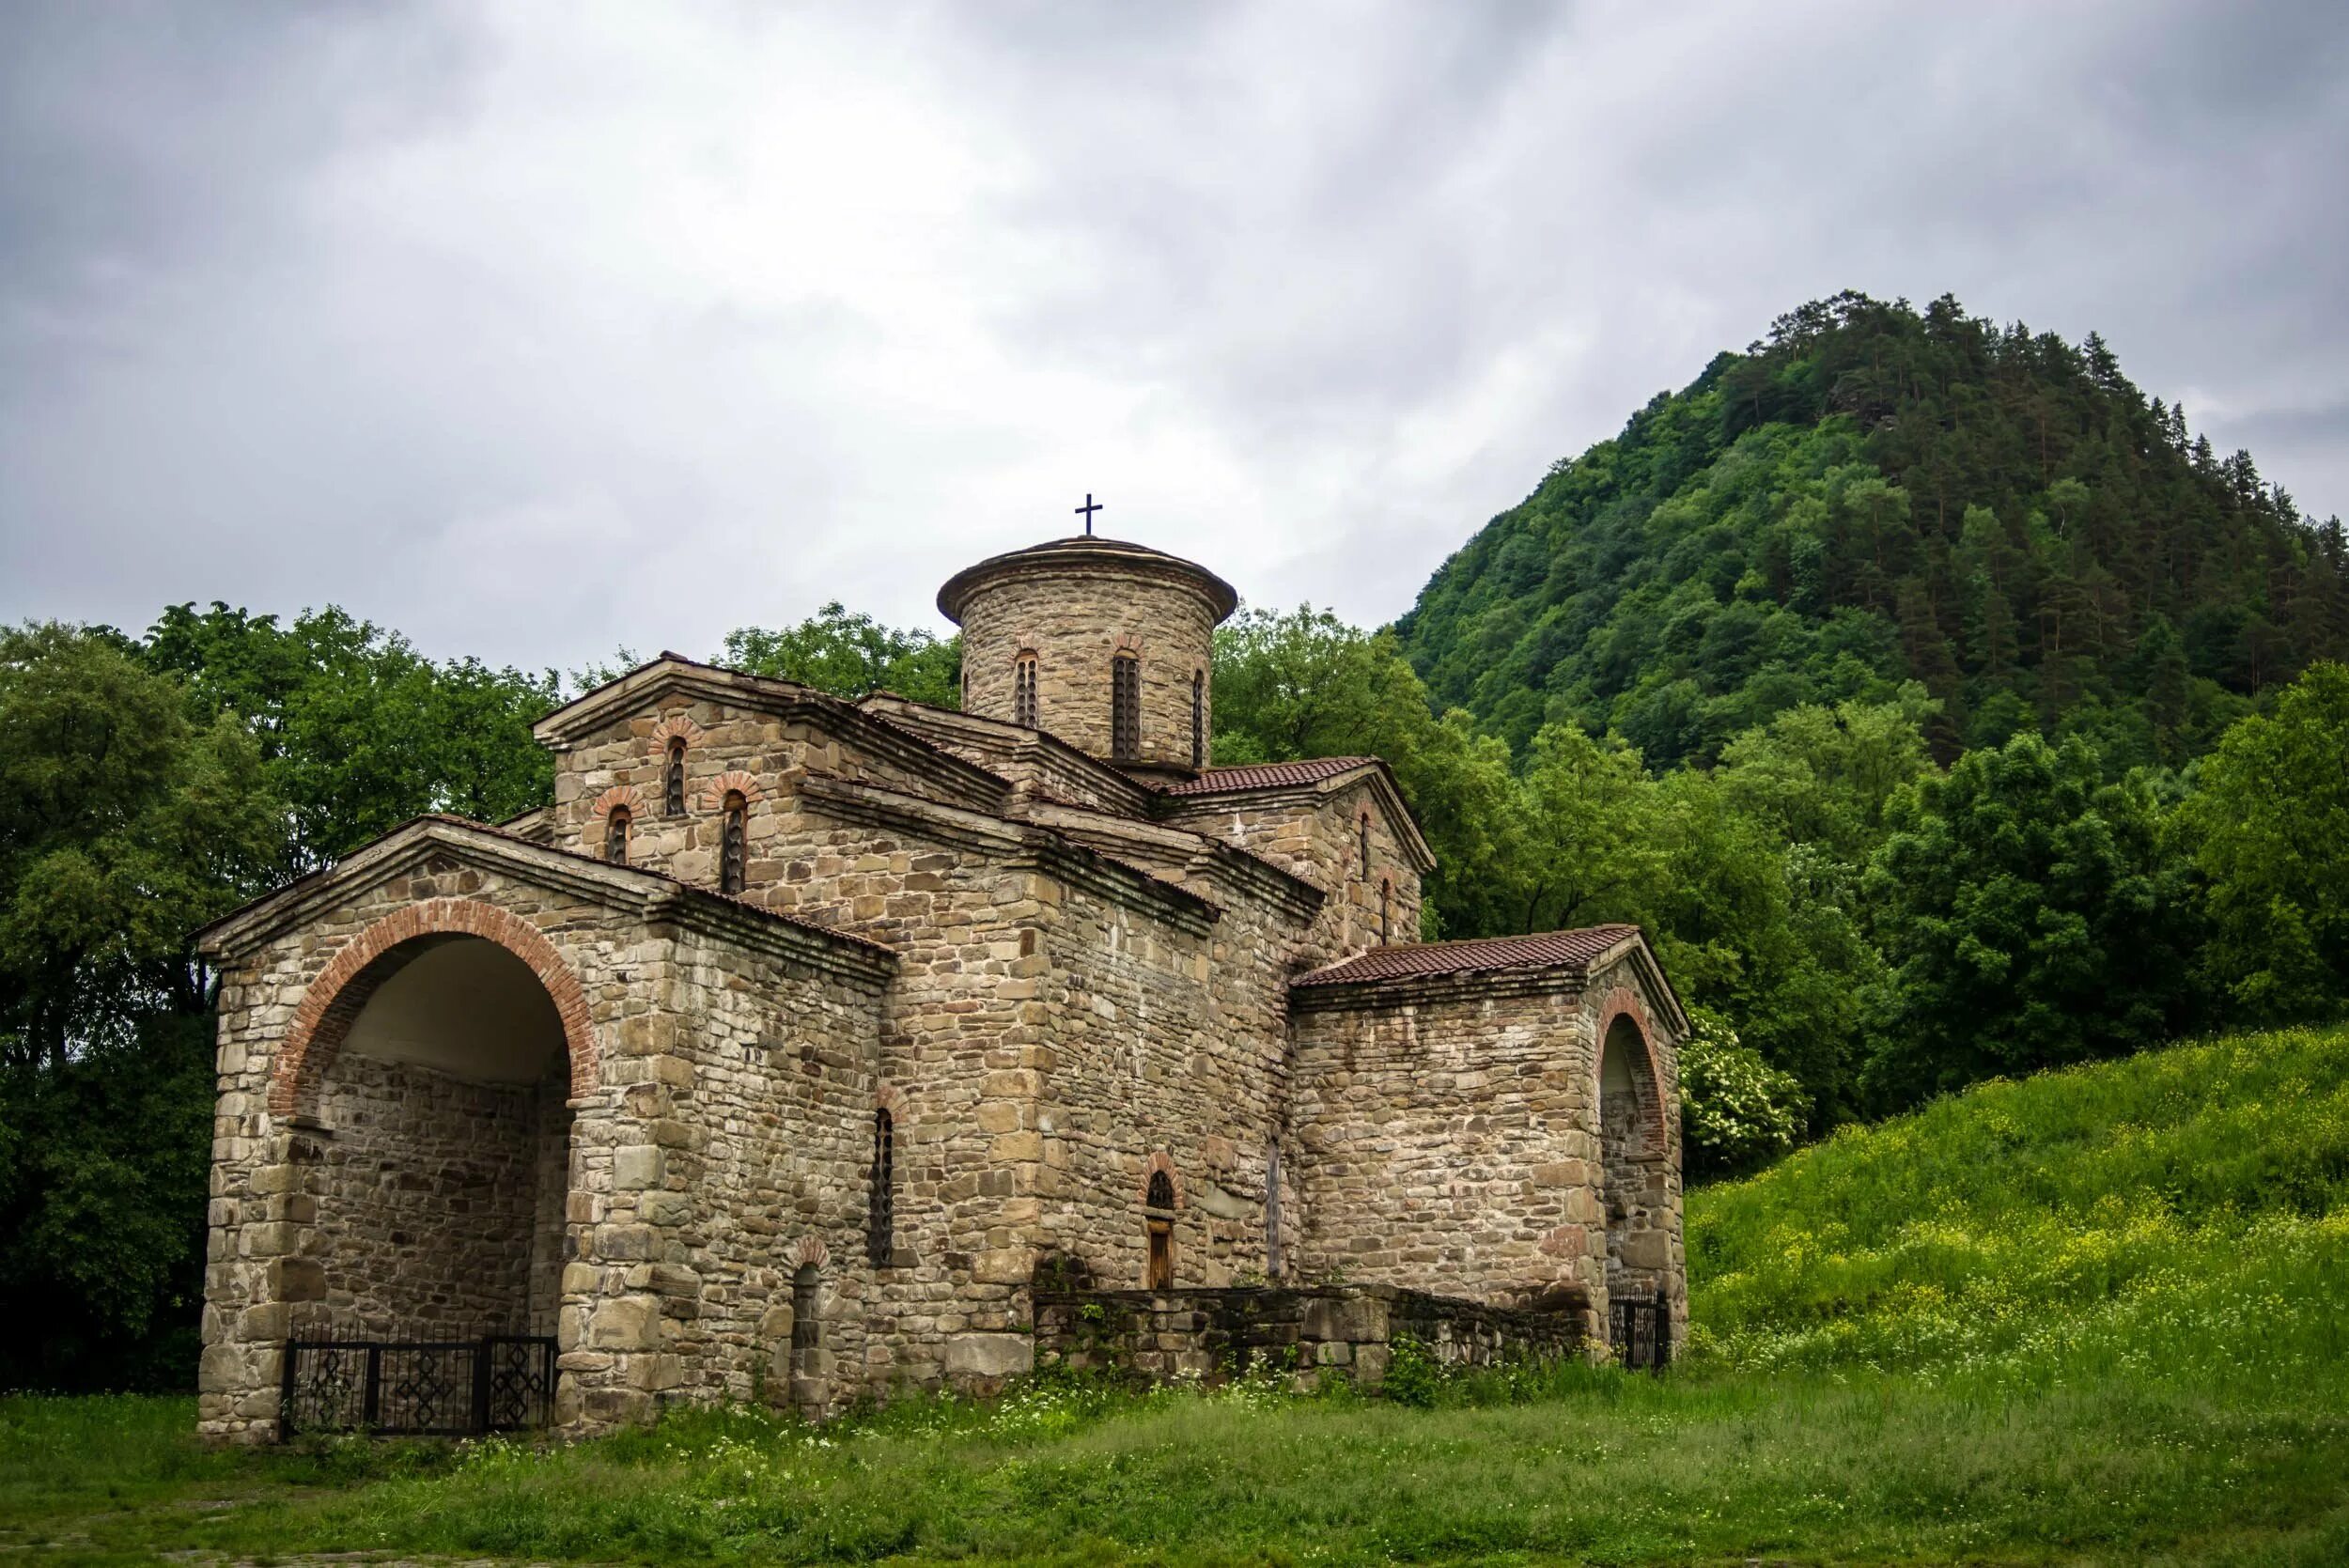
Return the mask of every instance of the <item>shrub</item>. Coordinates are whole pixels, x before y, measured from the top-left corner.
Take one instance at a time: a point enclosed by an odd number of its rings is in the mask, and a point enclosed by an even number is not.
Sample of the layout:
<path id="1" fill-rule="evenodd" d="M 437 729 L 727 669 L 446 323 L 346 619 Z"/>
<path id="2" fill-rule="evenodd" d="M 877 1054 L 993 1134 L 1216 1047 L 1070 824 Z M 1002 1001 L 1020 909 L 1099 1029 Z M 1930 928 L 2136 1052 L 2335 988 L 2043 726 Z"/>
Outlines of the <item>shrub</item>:
<path id="1" fill-rule="evenodd" d="M 1792 1149 L 1804 1123 L 1807 1106 L 1799 1082 L 1743 1045 L 1719 1015 L 1697 1008 L 1692 1016 L 1695 1027 L 1679 1052 L 1685 1164 L 1692 1178 L 1752 1169 Z"/>

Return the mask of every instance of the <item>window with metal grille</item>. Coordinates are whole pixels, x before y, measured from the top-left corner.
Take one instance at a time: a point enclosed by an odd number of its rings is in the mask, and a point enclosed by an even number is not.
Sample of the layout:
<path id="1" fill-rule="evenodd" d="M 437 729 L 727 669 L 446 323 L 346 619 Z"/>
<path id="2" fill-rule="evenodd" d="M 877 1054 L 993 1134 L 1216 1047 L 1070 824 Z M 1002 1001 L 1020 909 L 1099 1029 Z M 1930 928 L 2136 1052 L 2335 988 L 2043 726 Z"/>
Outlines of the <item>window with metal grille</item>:
<path id="1" fill-rule="evenodd" d="M 1037 680 L 1037 662 L 1034 655 L 1022 655 L 1015 661 L 1015 680 L 1014 700 L 1015 722 L 1024 727 L 1038 728 Z"/>
<path id="2" fill-rule="evenodd" d="M 1370 815 L 1365 812 L 1358 820 L 1358 879 L 1368 881 L 1372 853 Z"/>
<path id="3" fill-rule="evenodd" d="M 627 807 L 614 807 L 609 812 L 603 849 L 603 858 L 610 863 L 626 865 L 629 859 L 629 837 L 631 815 Z"/>
<path id="4" fill-rule="evenodd" d="M 1382 878 L 1379 929 L 1381 945 L 1390 945 L 1392 939 L 1393 894 L 1393 886 L 1391 878 Z"/>
<path id="5" fill-rule="evenodd" d="M 723 799 L 720 850 L 720 892 L 729 894 L 740 894 L 746 886 L 746 831 L 747 801 L 739 791 L 729 791 Z"/>
<path id="6" fill-rule="evenodd" d="M 887 1266 L 892 1259 L 894 1244 L 894 1119 L 886 1107 L 875 1110 L 870 1204 L 868 1210 L 867 1241 L 868 1261 L 877 1265 Z"/>
<path id="7" fill-rule="evenodd" d="M 1139 660 L 1130 654 L 1121 654 L 1112 659 L 1112 756 L 1118 759 L 1137 758 L 1140 751 L 1140 696 Z"/>
<path id="8" fill-rule="evenodd" d="M 1205 671 L 1195 671 L 1192 681 L 1190 720 L 1191 737 L 1191 765 L 1195 769 L 1206 766 L 1206 744 L 1205 703 Z"/>
<path id="9" fill-rule="evenodd" d="M 664 773 L 663 812 L 668 816 L 680 816 L 686 813 L 685 775 L 686 742 L 681 737 L 671 739 L 667 746 Z"/>
<path id="10" fill-rule="evenodd" d="M 819 1271 L 814 1264 L 801 1265 L 794 1275 L 792 1293 L 793 1316 L 791 1343 L 794 1352 L 817 1349 L 820 1343 L 818 1310 Z"/>

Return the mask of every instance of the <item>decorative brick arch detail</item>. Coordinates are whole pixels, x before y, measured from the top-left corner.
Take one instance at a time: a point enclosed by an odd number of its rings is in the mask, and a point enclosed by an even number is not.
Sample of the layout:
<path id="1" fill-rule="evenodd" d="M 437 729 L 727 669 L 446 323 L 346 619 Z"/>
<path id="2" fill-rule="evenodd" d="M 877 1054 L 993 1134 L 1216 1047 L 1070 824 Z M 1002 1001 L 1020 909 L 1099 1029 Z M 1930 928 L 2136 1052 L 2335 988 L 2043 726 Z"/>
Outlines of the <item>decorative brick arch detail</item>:
<path id="1" fill-rule="evenodd" d="M 882 1081 L 876 1090 L 873 1102 L 875 1110 L 888 1111 L 891 1117 L 893 1131 L 901 1136 L 910 1123 L 910 1103 L 905 1094 L 894 1082 Z"/>
<path id="2" fill-rule="evenodd" d="M 801 1237 L 791 1257 L 795 1267 L 814 1266 L 819 1268 L 828 1265 L 830 1256 L 827 1245 L 819 1236 L 809 1234 Z"/>
<path id="3" fill-rule="evenodd" d="M 1138 1202 L 1147 1208 L 1149 1188 L 1152 1176 L 1162 1173 L 1167 1177 L 1174 1193 L 1175 1209 L 1186 1207 L 1182 1178 L 1169 1156 L 1161 1150 L 1152 1152 L 1145 1162 L 1138 1190 Z"/>
<path id="4" fill-rule="evenodd" d="M 596 798 L 592 809 L 593 816 L 599 818 L 607 816 L 614 808 L 625 807 L 633 815 L 641 813 L 644 809 L 640 793 L 635 785 L 616 784 L 608 788 Z"/>
<path id="5" fill-rule="evenodd" d="M 737 769 L 724 772 L 710 780 L 700 792 L 705 810 L 713 812 L 723 810 L 724 798 L 730 792 L 740 792 L 746 803 L 756 803 L 763 800 L 764 794 L 755 776 L 746 771 Z"/>
<path id="6" fill-rule="evenodd" d="M 679 710 L 665 716 L 653 728 L 650 737 L 657 750 L 665 751 L 668 740 L 683 738 L 690 747 L 699 742 L 706 732 L 687 714 Z"/>
<path id="7" fill-rule="evenodd" d="M 1618 985 L 1605 995 L 1595 1016 L 1598 1021 L 1593 1064 L 1595 1076 L 1594 1090 L 1597 1088 L 1596 1079 L 1603 1077 L 1606 1041 L 1617 1017 L 1628 1017 L 1640 1034 L 1645 1066 L 1644 1085 L 1654 1107 L 1654 1134 L 1659 1145 L 1666 1143 L 1671 1099 L 1664 1092 L 1663 1077 L 1646 1001 L 1635 988 Z"/>
<path id="8" fill-rule="evenodd" d="M 1117 634 L 1112 649 L 1112 657 L 1128 656 L 1140 659 L 1146 654 L 1146 645 L 1143 639 L 1137 633 L 1129 631 L 1122 631 Z"/>
<path id="9" fill-rule="evenodd" d="M 269 1089 L 269 1109 L 277 1115 L 292 1115 L 306 1098 L 313 1102 L 319 1080 L 358 1016 L 380 985 L 406 962 L 396 950 L 425 936 L 473 936 L 498 943 L 528 964 L 554 1003 L 563 1028 L 570 1070 L 570 1098 L 593 1094 L 599 1083 L 599 1057 L 585 995 L 568 962 L 537 928 L 501 908 L 472 898 L 438 898 L 414 904 L 379 920 L 347 942 L 310 984 L 284 1036 Z"/>

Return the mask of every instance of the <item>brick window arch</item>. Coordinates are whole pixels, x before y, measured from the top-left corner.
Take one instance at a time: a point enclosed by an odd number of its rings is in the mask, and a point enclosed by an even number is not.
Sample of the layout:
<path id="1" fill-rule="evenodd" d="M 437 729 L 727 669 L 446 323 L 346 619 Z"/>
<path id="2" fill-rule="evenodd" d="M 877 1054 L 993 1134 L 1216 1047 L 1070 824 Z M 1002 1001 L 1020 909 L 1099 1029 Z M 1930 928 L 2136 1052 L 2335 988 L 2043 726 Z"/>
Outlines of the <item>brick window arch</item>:
<path id="1" fill-rule="evenodd" d="M 422 949 L 418 939 L 447 935 L 478 937 L 505 947 L 530 967 L 553 1001 L 563 1030 L 570 1072 L 570 1096 L 576 1100 L 593 1094 L 599 1081 L 599 1057 L 584 992 L 568 962 L 537 927 L 497 906 L 468 898 L 440 898 L 411 905 L 370 924 L 338 950 L 305 991 L 279 1049 L 269 1090 L 269 1110 L 281 1117 L 315 1110 L 319 1088 L 350 1030 L 378 987 Z"/>

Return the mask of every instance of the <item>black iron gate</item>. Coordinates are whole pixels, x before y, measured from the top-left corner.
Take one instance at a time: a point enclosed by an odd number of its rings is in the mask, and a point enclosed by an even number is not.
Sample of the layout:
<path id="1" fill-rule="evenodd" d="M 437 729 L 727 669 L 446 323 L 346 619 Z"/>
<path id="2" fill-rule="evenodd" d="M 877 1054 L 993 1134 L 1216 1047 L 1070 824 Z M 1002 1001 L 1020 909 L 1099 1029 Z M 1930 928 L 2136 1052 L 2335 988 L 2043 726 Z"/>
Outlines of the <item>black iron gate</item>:
<path id="1" fill-rule="evenodd" d="M 556 1341 L 551 1337 L 494 1336 L 471 1342 L 418 1342 L 296 1339 L 288 1344 L 282 1372 L 280 1440 L 306 1431 L 354 1431 L 378 1435 L 469 1436 L 545 1425 L 552 1417 L 555 1381 Z"/>
<path id="2" fill-rule="evenodd" d="M 1671 1336 L 1668 1304 L 1661 1296 L 1649 1298 L 1610 1298 L 1610 1343 L 1617 1359 L 1628 1369 L 1661 1370 L 1670 1362 Z"/>

